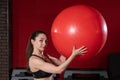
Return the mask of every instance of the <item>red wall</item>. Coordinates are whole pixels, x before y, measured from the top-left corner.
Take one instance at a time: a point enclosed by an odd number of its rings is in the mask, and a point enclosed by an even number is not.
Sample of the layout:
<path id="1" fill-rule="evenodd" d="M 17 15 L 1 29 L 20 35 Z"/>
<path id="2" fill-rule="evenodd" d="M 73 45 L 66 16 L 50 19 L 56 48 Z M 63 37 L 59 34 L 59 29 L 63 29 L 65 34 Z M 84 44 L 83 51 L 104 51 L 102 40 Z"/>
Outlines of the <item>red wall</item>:
<path id="1" fill-rule="evenodd" d="M 106 43 L 104 47 L 100 53 L 99 54 L 99 55 L 89 60 L 80 60 L 77 58 L 74 59 L 74 60 L 69 67 L 72 68 L 100 68 L 107 69 L 108 67 L 108 57 L 110 53 L 116 52 L 120 53 L 120 40 L 119 36 L 120 32 L 120 17 L 119 0 L 97 0 L 13 0 L 12 3 L 12 20 L 13 38 L 13 61 L 12 59 L 13 64 L 13 68 L 24 67 L 26 66 L 26 52 L 25 54 L 26 49 L 27 41 L 31 33 L 36 30 L 42 30 L 46 32 L 49 36 L 49 41 L 48 50 L 47 48 L 46 52 L 58 58 L 59 54 L 54 47 L 51 40 L 50 33 L 51 26 L 53 21 L 59 12 L 68 7 L 77 4 L 83 4 L 91 6 L 97 9 L 104 17 L 107 23 L 108 29 L 108 38 Z"/>

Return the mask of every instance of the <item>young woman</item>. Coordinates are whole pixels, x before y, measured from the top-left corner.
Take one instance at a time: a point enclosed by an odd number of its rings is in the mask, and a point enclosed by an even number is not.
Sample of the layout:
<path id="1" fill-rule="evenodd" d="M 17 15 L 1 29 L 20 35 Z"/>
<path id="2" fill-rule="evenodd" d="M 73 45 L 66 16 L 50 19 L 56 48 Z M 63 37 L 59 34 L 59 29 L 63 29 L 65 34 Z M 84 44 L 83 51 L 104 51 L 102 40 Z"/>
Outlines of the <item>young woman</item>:
<path id="1" fill-rule="evenodd" d="M 85 55 L 83 54 L 87 52 L 87 48 L 84 46 L 83 46 L 78 49 L 76 49 L 75 46 L 73 46 L 72 53 L 70 57 L 66 60 L 66 58 L 65 57 L 61 55 L 59 59 L 56 58 L 44 53 L 44 51 L 47 45 L 47 41 L 48 42 L 46 33 L 42 31 L 37 31 L 33 33 L 30 38 L 28 43 L 27 50 L 27 62 L 29 71 L 33 74 L 34 80 L 51 80 L 51 75 L 54 73 L 59 74 L 63 72 L 74 58 L 76 57 L 74 56 L 81 55 Z"/>

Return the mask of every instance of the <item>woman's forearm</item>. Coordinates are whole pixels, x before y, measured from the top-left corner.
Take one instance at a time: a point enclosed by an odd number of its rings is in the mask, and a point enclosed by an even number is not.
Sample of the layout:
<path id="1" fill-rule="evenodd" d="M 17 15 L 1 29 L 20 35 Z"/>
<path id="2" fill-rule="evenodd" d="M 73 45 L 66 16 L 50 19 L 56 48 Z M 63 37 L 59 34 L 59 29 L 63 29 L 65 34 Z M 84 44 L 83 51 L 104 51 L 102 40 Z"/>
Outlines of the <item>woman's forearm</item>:
<path id="1" fill-rule="evenodd" d="M 83 54 L 87 52 L 87 48 L 84 46 L 83 46 L 78 49 L 75 48 L 75 46 L 73 46 L 72 54 L 71 55 L 64 63 L 59 66 L 58 65 L 59 71 L 60 73 L 66 69 L 67 67 L 72 61 L 75 57 L 77 55 L 85 55 Z"/>
<path id="2" fill-rule="evenodd" d="M 51 59 L 54 64 L 59 66 L 60 65 L 66 61 L 66 56 L 65 58 L 62 54 L 59 58 L 59 59 L 56 58 L 48 55 L 50 59 Z"/>
<path id="3" fill-rule="evenodd" d="M 59 73 L 63 72 L 72 61 L 75 57 L 75 55 L 71 55 L 65 62 L 58 66 L 59 70 Z"/>

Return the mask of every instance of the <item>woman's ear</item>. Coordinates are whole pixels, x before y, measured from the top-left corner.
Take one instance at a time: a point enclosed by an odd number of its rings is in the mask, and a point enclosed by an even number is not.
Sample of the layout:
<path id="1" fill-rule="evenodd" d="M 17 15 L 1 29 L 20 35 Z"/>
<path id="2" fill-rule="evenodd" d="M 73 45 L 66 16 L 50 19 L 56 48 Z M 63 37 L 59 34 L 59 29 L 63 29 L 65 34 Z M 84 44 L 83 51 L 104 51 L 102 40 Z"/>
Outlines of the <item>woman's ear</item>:
<path id="1" fill-rule="evenodd" d="M 32 38 L 31 40 L 32 46 L 34 44 L 34 40 Z"/>

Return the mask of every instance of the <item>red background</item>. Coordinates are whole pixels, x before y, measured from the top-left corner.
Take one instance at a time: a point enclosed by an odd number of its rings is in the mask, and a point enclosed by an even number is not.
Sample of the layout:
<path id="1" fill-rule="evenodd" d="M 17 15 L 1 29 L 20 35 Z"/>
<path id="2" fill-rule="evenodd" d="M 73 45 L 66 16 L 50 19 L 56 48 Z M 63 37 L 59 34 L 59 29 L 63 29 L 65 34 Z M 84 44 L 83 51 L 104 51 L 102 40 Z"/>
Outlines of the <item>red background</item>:
<path id="1" fill-rule="evenodd" d="M 90 68 L 107 69 L 108 67 L 108 56 L 112 53 L 120 53 L 120 37 L 119 39 L 120 31 L 120 11 L 119 6 L 120 8 L 119 0 L 12 0 L 12 22 L 13 42 L 13 56 L 12 63 L 13 68 L 24 68 L 26 65 L 26 48 L 29 36 L 30 36 L 30 34 L 36 30 L 42 30 L 46 32 L 48 34 L 49 38 L 49 44 L 47 49 L 46 52 L 51 55 L 57 57 L 59 57 L 59 54 L 54 47 L 52 42 L 50 32 L 53 21 L 58 14 L 64 9 L 73 5 L 78 4 L 83 4 L 88 5 L 95 8 L 96 9 L 102 14 L 106 21 L 108 28 L 108 34 L 107 41 L 104 47 L 100 53 L 95 57 L 89 60 L 82 60 L 80 61 L 79 59 L 75 58 L 70 65 L 69 68 Z"/>

